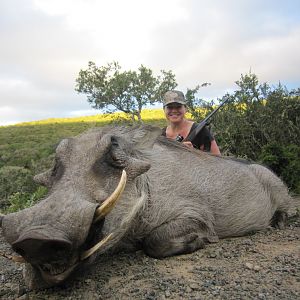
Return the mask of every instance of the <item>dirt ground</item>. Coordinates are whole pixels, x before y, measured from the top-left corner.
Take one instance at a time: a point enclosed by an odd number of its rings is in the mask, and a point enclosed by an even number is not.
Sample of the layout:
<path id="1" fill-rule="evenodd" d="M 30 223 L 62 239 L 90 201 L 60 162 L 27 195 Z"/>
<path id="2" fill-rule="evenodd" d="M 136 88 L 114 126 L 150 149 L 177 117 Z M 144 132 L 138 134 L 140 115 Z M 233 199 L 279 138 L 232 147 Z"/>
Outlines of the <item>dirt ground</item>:
<path id="1" fill-rule="evenodd" d="M 129 254 L 124 253 L 99 257 L 95 263 L 87 269 L 78 271 L 71 279 L 62 286 L 38 291 L 29 291 L 25 288 L 22 276 L 22 265 L 14 263 L 0 256 L 0 299 L 7 299 L 150 299 L 291 299 L 300 299 L 300 217 L 293 219 L 285 230 L 270 229 L 249 236 L 221 240 L 219 243 L 207 245 L 206 248 L 191 254 L 168 258 L 161 260 L 150 258 L 140 251 Z M 0 251 L 10 251 L 1 234 L 0 235 Z"/>

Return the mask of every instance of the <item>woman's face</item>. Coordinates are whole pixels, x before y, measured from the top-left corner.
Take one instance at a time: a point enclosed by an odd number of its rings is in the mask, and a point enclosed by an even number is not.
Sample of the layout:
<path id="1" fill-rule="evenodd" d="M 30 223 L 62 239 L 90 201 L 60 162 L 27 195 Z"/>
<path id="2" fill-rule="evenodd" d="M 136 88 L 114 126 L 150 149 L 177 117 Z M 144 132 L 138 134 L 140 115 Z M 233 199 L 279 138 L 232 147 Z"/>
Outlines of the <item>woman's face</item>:
<path id="1" fill-rule="evenodd" d="M 165 115 L 168 121 L 172 123 L 178 123 L 183 120 L 186 112 L 186 108 L 184 105 L 177 103 L 173 103 L 166 105 L 164 109 Z"/>

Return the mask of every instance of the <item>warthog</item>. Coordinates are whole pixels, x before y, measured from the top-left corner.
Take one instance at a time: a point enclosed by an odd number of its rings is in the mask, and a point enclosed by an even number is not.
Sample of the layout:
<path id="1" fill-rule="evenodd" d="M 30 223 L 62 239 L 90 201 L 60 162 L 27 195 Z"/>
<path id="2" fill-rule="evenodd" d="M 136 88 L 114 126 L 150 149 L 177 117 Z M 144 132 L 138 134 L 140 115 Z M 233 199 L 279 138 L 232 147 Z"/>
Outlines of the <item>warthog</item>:
<path id="1" fill-rule="evenodd" d="M 157 258 L 192 252 L 203 247 L 207 242 L 217 242 L 219 238 L 238 236 L 273 225 L 283 227 L 292 199 L 282 181 L 268 169 L 257 164 L 244 163 L 212 155 L 185 147 L 179 143 L 171 141 L 161 136 L 159 128 L 148 126 L 138 127 L 107 127 L 90 130 L 77 137 L 62 140 L 56 150 L 55 164 L 52 169 L 36 176 L 35 180 L 49 188 L 49 193 L 47 197 L 32 207 L 1 217 L 3 233 L 7 241 L 33 271 L 28 278 L 41 278 L 48 286 L 62 283 L 81 263 L 91 261 L 96 254 L 100 254 L 110 249 L 143 249 L 149 256 Z M 36 287 L 37 283 L 27 281 L 30 287 Z"/>

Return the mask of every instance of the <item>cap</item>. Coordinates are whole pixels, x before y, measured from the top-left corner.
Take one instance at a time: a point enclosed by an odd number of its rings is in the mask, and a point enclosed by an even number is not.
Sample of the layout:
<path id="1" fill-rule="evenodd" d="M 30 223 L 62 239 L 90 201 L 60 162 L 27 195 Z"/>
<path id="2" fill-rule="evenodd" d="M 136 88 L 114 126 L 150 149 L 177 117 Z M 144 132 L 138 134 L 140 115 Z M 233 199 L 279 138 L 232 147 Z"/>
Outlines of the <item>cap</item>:
<path id="1" fill-rule="evenodd" d="M 181 91 L 173 90 L 165 93 L 164 98 L 163 105 L 164 107 L 169 104 L 172 103 L 177 103 L 181 104 L 186 105 L 186 101 L 184 95 Z"/>

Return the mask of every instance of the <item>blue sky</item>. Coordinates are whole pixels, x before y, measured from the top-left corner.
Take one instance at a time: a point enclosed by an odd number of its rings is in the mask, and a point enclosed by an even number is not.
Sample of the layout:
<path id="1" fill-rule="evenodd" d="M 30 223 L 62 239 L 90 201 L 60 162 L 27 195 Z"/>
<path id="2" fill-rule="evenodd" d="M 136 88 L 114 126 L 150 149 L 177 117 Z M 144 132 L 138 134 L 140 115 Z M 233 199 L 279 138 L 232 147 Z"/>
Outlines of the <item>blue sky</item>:
<path id="1" fill-rule="evenodd" d="M 300 87 L 300 1 L 254 0 L 218 0 L 214 1 L 190 0 L 41 0 L 0 0 L 0 32 L 1 36 L 0 59 L 0 125 L 12 124 L 25 121 L 38 120 L 53 117 L 68 117 L 93 114 L 100 112 L 91 108 L 84 95 L 78 95 L 74 90 L 76 78 L 80 69 L 86 69 L 88 61 L 93 61 L 100 66 L 112 61 L 118 61 L 124 70 L 136 69 L 142 64 L 150 68 L 157 74 L 162 70 L 171 70 L 175 73 L 179 88 L 184 91 L 204 82 L 210 82 L 211 86 L 201 89 L 200 97 L 207 99 L 220 97 L 228 91 L 236 89 L 235 81 L 250 70 L 257 75 L 260 81 L 275 85 L 280 82 L 290 88 Z"/>

